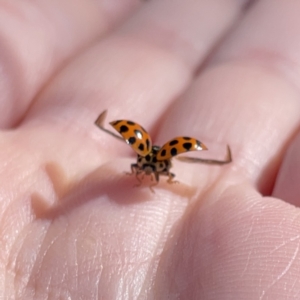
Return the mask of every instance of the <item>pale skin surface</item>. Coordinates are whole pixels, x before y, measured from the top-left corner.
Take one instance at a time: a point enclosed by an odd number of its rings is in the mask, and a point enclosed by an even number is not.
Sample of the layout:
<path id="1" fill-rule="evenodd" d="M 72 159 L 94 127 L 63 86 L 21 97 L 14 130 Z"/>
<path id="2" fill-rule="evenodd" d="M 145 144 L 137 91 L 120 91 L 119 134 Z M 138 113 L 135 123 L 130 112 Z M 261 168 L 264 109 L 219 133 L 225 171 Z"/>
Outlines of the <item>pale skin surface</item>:
<path id="1" fill-rule="evenodd" d="M 90 1 L 2 1 L 0 5 L 0 86 L 1 94 L 0 177 L 0 299 L 118 299 L 300 299 L 300 221 L 299 217 L 300 183 L 300 38 L 300 1 L 260 0 L 247 7 L 245 1 L 231 0 L 225 1 L 163 0 L 140 2 L 132 0 Z M 93 123 L 103 109 L 108 109 L 108 120 L 130 119 L 144 125 L 158 145 L 178 135 L 189 135 L 198 138 L 212 150 L 199 156 L 222 158 L 227 143 L 231 145 L 234 162 L 224 167 L 173 162 L 178 185 L 168 185 L 164 178 L 151 194 L 147 180 L 141 187 L 133 188 L 135 178 L 124 175 L 134 161 L 131 149 L 98 129 Z"/>

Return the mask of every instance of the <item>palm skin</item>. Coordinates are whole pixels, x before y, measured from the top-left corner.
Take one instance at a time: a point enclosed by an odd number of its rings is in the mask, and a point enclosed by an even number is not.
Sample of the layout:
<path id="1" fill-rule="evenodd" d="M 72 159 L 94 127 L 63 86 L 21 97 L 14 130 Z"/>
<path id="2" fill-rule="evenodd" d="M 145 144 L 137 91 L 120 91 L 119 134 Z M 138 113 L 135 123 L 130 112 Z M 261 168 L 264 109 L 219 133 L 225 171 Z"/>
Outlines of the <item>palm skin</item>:
<path id="1" fill-rule="evenodd" d="M 0 299 L 138 299 L 298 299 L 300 294 L 299 253 L 300 222 L 299 215 L 300 140 L 299 136 L 300 114 L 299 87 L 300 45 L 298 41 L 300 4 L 295 1 L 173 1 L 169 0 L 140 2 L 134 0 L 102 2 L 65 0 L 50 2 L 17 2 L 1 1 L 0 6 L 1 123 L 0 173 L 1 179 L 0 226 L 1 262 Z M 98 129 L 94 124 L 97 115 L 108 107 L 110 120 L 131 119 L 144 126 L 158 145 L 176 136 L 187 135 L 197 137 L 212 150 L 200 157 L 222 158 L 227 143 L 232 147 L 233 163 L 222 166 L 187 164 L 174 160 L 173 171 L 181 184 L 171 186 L 163 179 L 151 194 L 147 180 L 141 187 L 133 188 L 136 178 L 123 175 L 134 161 L 131 149 Z"/>

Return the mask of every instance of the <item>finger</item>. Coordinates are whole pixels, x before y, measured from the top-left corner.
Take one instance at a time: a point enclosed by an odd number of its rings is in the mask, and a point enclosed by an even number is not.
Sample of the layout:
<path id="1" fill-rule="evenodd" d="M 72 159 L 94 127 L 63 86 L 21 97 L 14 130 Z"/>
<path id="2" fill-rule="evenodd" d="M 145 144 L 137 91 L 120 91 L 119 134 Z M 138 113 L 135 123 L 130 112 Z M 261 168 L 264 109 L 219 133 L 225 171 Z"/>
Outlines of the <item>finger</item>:
<path id="1" fill-rule="evenodd" d="M 126 24 L 104 41 L 102 41 L 64 70 L 39 98 L 26 119 L 27 123 L 38 120 L 47 121 L 55 119 L 55 123 L 75 123 L 74 128 L 92 128 L 92 124 L 98 115 L 103 109 L 112 107 L 109 112 L 112 119 L 123 117 L 144 120 L 143 126 L 148 126 L 151 119 L 157 118 L 160 114 L 174 98 L 180 94 L 187 85 L 197 65 L 237 17 L 242 8 L 241 2 L 232 2 L 222 4 L 218 1 L 201 2 L 189 1 L 154 1 L 149 3 Z M 218 19 L 218 27 L 212 20 Z"/>
<path id="2" fill-rule="evenodd" d="M 15 124 L 22 116 L 37 93 L 53 73 L 59 69 L 66 61 L 92 42 L 102 34 L 110 29 L 130 12 L 137 3 L 137 0 L 113 1 L 100 3 L 99 1 L 63 1 L 42 2 L 1 1 L 0 8 L 0 35 L 1 53 L 0 57 L 1 75 L 0 85 L 1 95 L 0 108 L 1 114 L 0 127 L 9 127 Z"/>
<path id="3" fill-rule="evenodd" d="M 218 1 L 200 1 L 196 2 L 190 0 L 185 2 L 164 0 L 157 3 L 155 1 L 149 2 L 148 6 L 144 7 L 143 11 L 132 18 L 120 28 L 119 33 L 131 39 L 137 39 L 141 42 L 154 45 L 176 55 L 188 65 L 193 71 L 202 62 L 203 58 L 207 56 L 211 49 L 231 26 L 242 12 L 244 7 L 253 1 L 246 1 L 239 3 L 235 3 L 231 2 L 226 4 Z"/>
<path id="4" fill-rule="evenodd" d="M 284 157 L 283 163 L 280 167 L 276 180 L 274 187 L 273 194 L 274 197 L 278 197 L 296 206 L 300 206 L 300 189 L 299 185 L 300 179 L 300 136 L 299 133 L 289 147 Z"/>
<path id="5" fill-rule="evenodd" d="M 300 226 L 298 209 L 274 198 L 263 198 L 246 183 L 241 182 L 228 188 L 221 185 L 201 201 L 187 211 L 172 233 L 172 238 L 164 249 L 160 262 L 155 282 L 154 289 L 163 299 L 165 295 L 172 296 L 182 299 L 195 299 L 194 294 L 203 299 L 277 299 L 292 298 L 300 292 L 299 271 L 300 264 L 299 255 L 299 234 Z"/>
<path id="6" fill-rule="evenodd" d="M 159 141 L 165 141 L 170 133 L 174 136 L 179 134 L 186 135 L 188 131 L 210 147 L 210 143 L 228 144 L 232 146 L 234 168 L 253 181 L 257 185 L 261 192 L 270 194 L 283 153 L 284 149 L 299 126 L 300 114 L 300 105 L 298 87 L 299 83 L 299 64 L 290 62 L 300 62 L 300 44 L 297 37 L 300 21 L 298 17 L 299 3 L 277 1 L 271 5 L 269 1 L 260 1 L 249 12 L 238 28 L 222 46 L 211 64 L 199 77 L 185 96 L 176 103 L 160 129 L 162 133 L 159 137 Z M 278 22 L 279 16 L 287 22 Z"/>

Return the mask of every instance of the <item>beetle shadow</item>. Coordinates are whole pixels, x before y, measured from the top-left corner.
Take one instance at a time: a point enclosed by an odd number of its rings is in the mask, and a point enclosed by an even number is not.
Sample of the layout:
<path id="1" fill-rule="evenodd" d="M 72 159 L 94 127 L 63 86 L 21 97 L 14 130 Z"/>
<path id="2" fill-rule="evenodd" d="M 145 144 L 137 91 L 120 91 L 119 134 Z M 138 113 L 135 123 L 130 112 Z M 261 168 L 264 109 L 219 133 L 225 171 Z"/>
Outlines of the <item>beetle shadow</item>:
<path id="1" fill-rule="evenodd" d="M 133 188 L 135 181 L 135 176 L 127 176 L 121 173 L 119 174 L 112 168 L 107 165 L 103 165 L 79 180 L 69 180 L 61 166 L 54 162 L 45 163 L 44 169 L 52 185 L 56 199 L 51 202 L 38 192 L 33 193 L 31 196 L 31 204 L 33 212 L 37 218 L 54 219 L 79 207 L 88 202 L 98 200 L 102 197 L 109 198 L 109 200 L 119 205 L 128 205 L 134 203 L 149 201 L 151 199 L 152 195 L 151 191 L 147 189 Z"/>
<path id="2" fill-rule="evenodd" d="M 49 162 L 44 165 L 44 169 L 52 185 L 56 199 L 52 201 L 45 198 L 41 193 L 36 192 L 31 195 L 31 206 L 36 218 L 45 219 L 54 219 L 75 209 L 88 202 L 106 198 L 120 206 L 146 202 L 150 201 L 159 196 L 158 190 L 163 190 L 172 191 L 176 196 L 180 196 L 184 198 L 190 198 L 196 193 L 196 188 L 182 183 L 169 184 L 162 178 L 158 185 L 154 186 L 154 194 L 149 187 L 151 181 L 148 175 L 143 181 L 141 186 L 135 187 L 138 182 L 134 174 L 130 176 L 126 175 L 118 169 L 109 166 L 109 163 L 103 165 L 79 180 L 72 180 L 68 179 L 62 167 L 57 162 Z"/>

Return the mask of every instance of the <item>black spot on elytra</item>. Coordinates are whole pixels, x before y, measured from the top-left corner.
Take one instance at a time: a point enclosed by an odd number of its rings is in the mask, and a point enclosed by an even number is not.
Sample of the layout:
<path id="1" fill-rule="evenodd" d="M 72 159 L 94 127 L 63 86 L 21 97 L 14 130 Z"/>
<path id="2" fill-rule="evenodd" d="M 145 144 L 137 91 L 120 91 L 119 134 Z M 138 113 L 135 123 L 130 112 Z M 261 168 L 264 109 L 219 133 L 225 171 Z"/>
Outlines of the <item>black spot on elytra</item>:
<path id="1" fill-rule="evenodd" d="M 176 140 L 172 140 L 169 144 L 170 146 L 174 146 L 174 145 L 178 144 L 178 140 L 174 139 Z"/>
<path id="2" fill-rule="evenodd" d="M 149 162 L 151 160 L 151 156 L 148 154 L 149 155 L 146 155 L 145 159 L 147 159 L 145 160 Z"/>
<path id="3" fill-rule="evenodd" d="M 144 146 L 141 142 L 138 147 L 139 150 L 144 151 Z"/>
<path id="4" fill-rule="evenodd" d="M 156 163 L 157 162 L 157 158 L 155 157 L 153 157 L 152 160 L 153 163 Z"/>
<path id="5" fill-rule="evenodd" d="M 161 156 L 163 157 L 166 156 L 166 150 L 164 148 L 161 152 Z"/>
<path id="6" fill-rule="evenodd" d="M 122 125 L 120 128 L 120 133 L 126 132 L 130 129 L 125 125 Z"/>
<path id="7" fill-rule="evenodd" d="M 183 147 L 188 151 L 190 151 L 192 147 L 192 143 L 188 142 L 184 143 L 183 142 Z"/>
<path id="8" fill-rule="evenodd" d="M 174 147 L 173 147 L 170 152 L 172 156 L 176 156 L 177 154 L 177 149 Z"/>
<path id="9" fill-rule="evenodd" d="M 127 121 L 127 124 L 132 126 L 136 124 L 135 123 L 131 121 Z"/>
<path id="10" fill-rule="evenodd" d="M 128 142 L 131 146 L 132 145 L 136 142 L 136 138 L 134 137 L 130 137 L 128 140 Z"/>
<path id="11" fill-rule="evenodd" d="M 181 137 L 185 140 L 191 140 L 191 138 L 189 137 Z"/>

